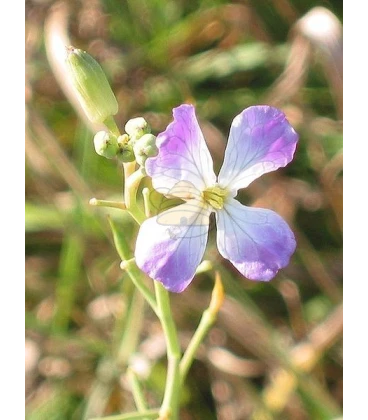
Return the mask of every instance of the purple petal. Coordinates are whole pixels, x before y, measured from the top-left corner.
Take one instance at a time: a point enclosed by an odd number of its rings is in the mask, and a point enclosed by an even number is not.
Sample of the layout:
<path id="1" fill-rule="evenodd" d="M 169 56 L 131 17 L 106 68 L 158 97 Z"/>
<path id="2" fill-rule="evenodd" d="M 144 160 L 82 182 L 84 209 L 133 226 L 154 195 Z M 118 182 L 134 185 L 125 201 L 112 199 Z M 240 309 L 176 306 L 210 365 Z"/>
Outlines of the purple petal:
<path id="1" fill-rule="evenodd" d="M 165 194 L 175 186 L 179 181 L 185 181 L 201 191 L 208 185 L 212 185 L 215 181 L 216 177 L 213 171 L 213 162 L 197 120 L 195 114 L 194 106 L 185 104 L 173 109 L 174 120 L 163 133 L 159 134 L 157 138 L 157 145 L 159 149 L 159 154 L 155 157 L 147 159 L 146 164 L 146 170 L 148 175 L 152 177 L 153 185 L 155 189 Z"/>
<path id="2" fill-rule="evenodd" d="M 136 244 L 135 255 L 137 266 L 153 279 L 161 282 L 171 292 L 181 292 L 187 287 L 194 277 L 197 268 L 202 259 L 207 242 L 210 211 L 198 200 L 191 200 L 183 204 L 168 210 L 155 217 L 148 219 L 141 225 Z"/>
<path id="3" fill-rule="evenodd" d="M 224 162 L 219 175 L 219 184 L 224 187 L 228 187 L 233 193 L 234 197 L 238 189 L 247 187 L 251 182 L 263 174 L 285 166 L 292 160 L 298 138 L 297 134 L 287 120 L 284 113 L 277 109 L 269 106 L 253 106 L 246 109 L 234 118 L 230 131 L 229 138 L 225 154 Z"/>
<path id="4" fill-rule="evenodd" d="M 232 197 L 226 204 L 223 210 L 216 212 L 217 228 L 217 246 L 222 256 L 227 259 L 246 277 L 251 280 L 270 281 L 282 267 L 287 266 L 296 246 L 294 235 L 285 221 L 275 212 L 265 209 L 245 207 Z"/>

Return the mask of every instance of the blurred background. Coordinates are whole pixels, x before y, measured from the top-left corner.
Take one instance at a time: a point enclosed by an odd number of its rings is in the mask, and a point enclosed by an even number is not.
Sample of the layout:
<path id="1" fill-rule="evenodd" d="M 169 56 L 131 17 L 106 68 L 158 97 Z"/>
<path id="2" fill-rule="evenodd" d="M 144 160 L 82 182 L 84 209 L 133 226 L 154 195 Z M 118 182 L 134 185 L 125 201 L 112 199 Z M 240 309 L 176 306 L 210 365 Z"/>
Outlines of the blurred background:
<path id="1" fill-rule="evenodd" d="M 130 306 L 143 304 L 135 300 L 129 277 L 119 268 L 120 258 L 113 243 L 109 217 L 131 242 L 133 252 L 137 227 L 123 211 L 89 206 L 90 198 L 121 200 L 123 181 L 119 163 L 99 157 L 94 151 L 92 136 L 98 128 L 86 121 L 66 81 L 62 61 L 63 46 L 71 44 L 92 54 L 104 68 L 119 102 L 118 124 L 122 130 L 127 119 L 142 115 L 150 124 L 155 135 L 164 130 L 172 118 L 172 108 L 186 102 L 194 104 L 217 170 L 221 165 L 231 120 L 249 105 L 267 104 L 281 108 L 301 137 L 294 160 L 285 168 L 261 177 L 238 195 L 242 204 L 271 208 L 284 217 L 295 232 L 298 245 L 289 265 L 269 284 L 246 280 L 218 254 L 212 230 L 205 257 L 221 275 L 227 295 L 217 320 L 198 353 L 181 396 L 181 420 L 339 419 L 342 413 L 342 1 L 272 0 L 227 1 L 221 0 L 89 0 L 71 1 L 25 0 L 26 117 L 26 250 L 26 335 L 25 340 L 26 418 L 32 420 L 80 420 L 134 410 L 134 404 L 126 377 L 128 362 L 139 372 L 151 407 L 159 406 L 166 378 L 166 355 L 161 326 L 147 307 L 135 342 L 124 341 L 124 330 Z M 200 274 L 185 292 L 171 298 L 184 350 L 210 298 L 214 275 L 212 270 Z M 116 365 L 116 349 L 123 345 L 126 356 Z"/>

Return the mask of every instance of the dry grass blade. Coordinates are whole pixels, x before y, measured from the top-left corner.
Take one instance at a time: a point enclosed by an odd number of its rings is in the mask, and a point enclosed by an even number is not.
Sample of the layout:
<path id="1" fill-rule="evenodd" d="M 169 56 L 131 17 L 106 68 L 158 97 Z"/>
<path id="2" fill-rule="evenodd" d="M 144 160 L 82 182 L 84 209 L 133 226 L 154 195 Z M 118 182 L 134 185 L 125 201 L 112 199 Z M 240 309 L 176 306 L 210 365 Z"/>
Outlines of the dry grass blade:
<path id="1" fill-rule="evenodd" d="M 312 63 L 312 59 L 316 53 L 324 69 L 334 95 L 338 114 L 342 118 L 343 104 L 342 105 L 343 92 L 342 77 L 343 67 L 342 58 L 343 54 L 342 49 L 342 25 L 334 14 L 328 10 L 322 7 L 315 7 L 304 16 L 296 22 L 291 31 L 291 46 L 288 61 L 285 69 L 276 82 L 270 93 L 266 96 L 266 102 L 280 106 L 297 95 L 305 83 L 309 68 Z"/>
<path id="2" fill-rule="evenodd" d="M 335 342 L 341 338 L 343 326 L 342 305 L 339 305 L 326 320 L 312 330 L 307 339 L 294 347 L 290 352 L 290 361 L 295 370 L 299 372 L 310 372 L 316 365 L 323 355 Z M 272 412 L 279 413 L 282 411 L 290 399 L 290 394 L 295 390 L 298 385 L 298 380 L 295 374 L 287 370 L 280 368 L 271 376 L 272 380 L 269 386 L 263 392 L 265 405 L 270 408 Z"/>
<path id="3" fill-rule="evenodd" d="M 54 135 L 46 125 L 42 118 L 35 110 L 29 109 L 30 132 L 34 141 L 37 145 L 38 149 L 42 151 L 43 156 L 47 158 L 50 164 L 65 181 L 77 196 L 88 198 L 92 196 L 93 194 L 89 187 L 81 177 L 61 146 L 59 141 L 55 137 Z"/>

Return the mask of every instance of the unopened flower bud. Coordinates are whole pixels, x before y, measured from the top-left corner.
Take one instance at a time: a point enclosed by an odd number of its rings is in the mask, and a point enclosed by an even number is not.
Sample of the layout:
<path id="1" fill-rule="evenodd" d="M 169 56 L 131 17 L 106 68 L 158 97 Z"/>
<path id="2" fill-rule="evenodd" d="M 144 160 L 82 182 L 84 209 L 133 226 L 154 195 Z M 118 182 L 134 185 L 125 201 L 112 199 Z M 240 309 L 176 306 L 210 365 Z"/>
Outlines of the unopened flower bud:
<path id="1" fill-rule="evenodd" d="M 94 139 L 94 146 L 97 154 L 106 158 L 111 159 L 117 155 L 119 148 L 116 136 L 110 133 L 104 131 L 100 131 L 95 134 Z"/>
<path id="2" fill-rule="evenodd" d="M 117 139 L 118 144 L 121 148 L 127 145 L 129 141 L 129 136 L 126 134 L 122 134 L 124 135 L 120 135 Z"/>
<path id="3" fill-rule="evenodd" d="M 126 134 L 122 134 L 124 135 L 119 136 L 117 140 L 119 148 L 119 151 L 117 156 L 120 161 L 125 162 L 131 162 L 135 160 L 135 158 L 132 145 L 129 142 L 129 136 Z"/>
<path id="4" fill-rule="evenodd" d="M 145 134 L 134 143 L 133 148 L 135 156 L 137 163 L 143 166 L 147 158 L 156 156 L 158 153 L 158 149 L 156 145 L 156 136 L 149 134 Z"/>
<path id="5" fill-rule="evenodd" d="M 67 47 L 67 53 L 66 62 L 69 73 L 70 79 L 75 90 L 80 103 L 88 118 L 95 123 L 103 123 L 109 117 L 118 113 L 118 104 L 115 96 L 111 89 L 109 83 L 103 70 L 98 62 L 86 52 L 72 47 Z"/>
<path id="6" fill-rule="evenodd" d="M 146 120 L 142 117 L 137 117 L 132 119 L 131 119 L 126 123 L 125 127 L 125 131 L 129 136 L 130 137 L 132 142 L 134 142 L 145 134 L 150 133 L 151 131 L 150 127 Z"/>

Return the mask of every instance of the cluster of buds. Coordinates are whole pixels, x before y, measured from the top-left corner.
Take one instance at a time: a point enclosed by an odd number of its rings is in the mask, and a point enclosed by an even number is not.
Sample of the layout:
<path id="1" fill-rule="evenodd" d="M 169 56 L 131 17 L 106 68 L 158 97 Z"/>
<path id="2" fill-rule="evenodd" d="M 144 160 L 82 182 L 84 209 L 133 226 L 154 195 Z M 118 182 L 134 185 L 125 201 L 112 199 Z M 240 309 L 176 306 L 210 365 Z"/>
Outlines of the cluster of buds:
<path id="1" fill-rule="evenodd" d="M 126 135 L 129 137 L 128 144 L 131 148 L 132 147 L 135 159 L 139 165 L 144 166 L 145 162 L 148 157 L 153 157 L 157 155 L 158 151 L 156 144 L 156 136 L 153 135 L 149 126 L 145 119 L 141 117 L 137 117 L 130 120 L 126 123 L 125 127 Z"/>
<path id="2" fill-rule="evenodd" d="M 117 137 L 113 133 L 105 131 L 98 131 L 94 137 L 94 144 L 96 153 L 106 158 L 111 159 L 115 157 L 122 162 L 131 162 L 135 160 L 140 166 L 144 167 L 145 162 L 148 157 L 153 157 L 157 155 L 158 151 L 156 144 L 156 136 L 150 133 L 150 129 L 148 124 L 141 116 L 128 121 L 125 127 L 126 134 L 121 135 Z"/>
<path id="3" fill-rule="evenodd" d="M 71 83 L 77 95 L 79 101 L 83 109 L 90 121 L 94 123 L 105 123 L 108 128 L 108 122 L 118 111 L 118 103 L 104 72 L 98 62 L 86 52 L 72 47 L 68 47 L 66 61 L 68 71 Z M 146 159 L 157 155 L 158 151 L 156 144 L 156 137 L 151 134 L 151 129 L 143 117 L 137 117 L 128 121 L 125 126 L 125 130 L 126 134 L 118 135 L 110 130 L 97 132 L 94 137 L 94 144 L 96 152 L 100 155 L 109 159 L 116 158 L 123 162 L 131 162 L 136 161 L 140 166 L 144 167 Z"/>
<path id="4" fill-rule="evenodd" d="M 94 145 L 96 153 L 99 155 L 109 159 L 117 158 L 122 162 L 131 162 L 135 160 L 135 158 L 132 147 L 129 144 L 129 138 L 126 134 L 117 136 L 110 132 L 104 131 L 100 131 L 95 134 L 94 139 Z"/>

